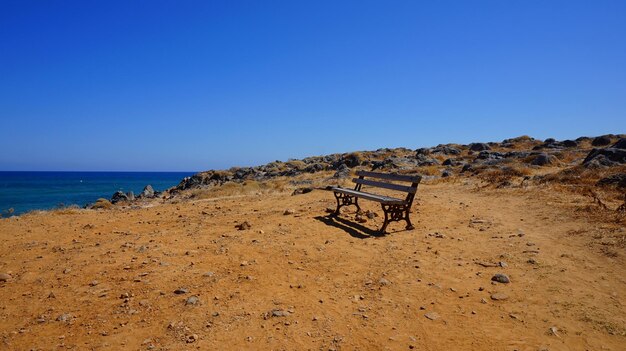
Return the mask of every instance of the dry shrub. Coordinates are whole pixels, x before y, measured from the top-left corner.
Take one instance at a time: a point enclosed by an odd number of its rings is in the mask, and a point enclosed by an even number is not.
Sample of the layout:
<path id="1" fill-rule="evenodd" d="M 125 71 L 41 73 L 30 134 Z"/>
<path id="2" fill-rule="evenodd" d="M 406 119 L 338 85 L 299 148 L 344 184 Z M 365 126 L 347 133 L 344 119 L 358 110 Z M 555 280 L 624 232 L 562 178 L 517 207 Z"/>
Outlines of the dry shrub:
<path id="1" fill-rule="evenodd" d="M 417 168 L 419 172 L 419 174 L 423 175 L 432 176 L 436 176 L 440 175 L 442 167 L 437 165 L 432 165 L 430 166 L 422 166 Z"/>
<path id="2" fill-rule="evenodd" d="M 99 198 L 92 206 L 91 204 L 91 209 L 102 209 L 107 210 L 113 208 L 114 205 L 108 200 L 103 198 Z"/>
<path id="3" fill-rule="evenodd" d="M 58 207 L 49 211 L 49 213 L 53 214 L 54 215 L 67 215 L 76 214 L 80 212 L 80 207 L 74 204 L 72 205 L 61 205 Z"/>
<path id="4" fill-rule="evenodd" d="M 530 176 L 532 173 L 530 169 L 520 165 L 516 166 L 510 165 L 512 166 L 505 166 L 494 168 L 489 167 L 480 169 L 477 170 L 479 179 L 483 180 L 489 184 L 497 185 L 499 187 L 508 186 L 512 185 L 514 181 L 519 179 L 519 184 L 526 177 Z"/>
<path id="5" fill-rule="evenodd" d="M 287 168 L 301 170 L 307 167 L 307 164 L 304 162 L 300 160 L 291 160 L 287 162 L 286 161 L 285 165 Z"/>

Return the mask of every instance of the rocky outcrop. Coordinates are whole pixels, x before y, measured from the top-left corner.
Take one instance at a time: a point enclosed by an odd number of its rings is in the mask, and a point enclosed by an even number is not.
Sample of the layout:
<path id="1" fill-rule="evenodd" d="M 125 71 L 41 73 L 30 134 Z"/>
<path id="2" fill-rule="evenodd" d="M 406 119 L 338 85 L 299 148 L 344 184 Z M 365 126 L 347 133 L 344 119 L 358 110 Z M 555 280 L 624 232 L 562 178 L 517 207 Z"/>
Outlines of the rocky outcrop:
<path id="1" fill-rule="evenodd" d="M 626 149 L 626 138 L 620 138 L 615 144 L 611 146 L 612 148 L 619 149 Z"/>

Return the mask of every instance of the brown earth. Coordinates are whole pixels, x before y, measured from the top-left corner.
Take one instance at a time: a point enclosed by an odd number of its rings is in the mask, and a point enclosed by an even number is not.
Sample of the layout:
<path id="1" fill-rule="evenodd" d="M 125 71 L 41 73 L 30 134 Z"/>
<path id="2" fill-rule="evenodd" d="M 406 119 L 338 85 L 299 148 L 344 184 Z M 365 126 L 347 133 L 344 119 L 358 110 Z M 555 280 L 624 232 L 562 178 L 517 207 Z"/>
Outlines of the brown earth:
<path id="1" fill-rule="evenodd" d="M 338 219 L 326 218 L 325 208 L 335 206 L 332 193 L 320 190 L 292 197 L 289 192 L 267 192 L 105 210 L 64 210 L 36 213 L 0 220 L 0 272 L 10 275 L 0 284 L 0 349 L 152 350 L 234 349 L 337 350 L 373 349 L 408 350 L 626 350 L 626 298 L 625 231 L 622 221 L 613 220 L 614 213 L 593 204 L 587 196 L 555 191 L 548 185 L 497 189 L 481 187 L 472 179 L 421 183 L 412 216 L 416 229 L 406 232 L 402 223 L 391 223 L 389 235 L 377 236 L 375 230 L 383 222 L 379 216 L 364 223 L 355 222 L 353 209 L 346 210 Z M 510 276 L 510 284 L 492 283 L 491 277 L 498 272 Z M 379 205 L 364 200 L 361 207 L 382 214 Z M 246 220 L 252 226 L 245 231 L 234 228 Z M 185 304 L 191 296 L 199 298 L 197 304 Z M 188 293 L 176 294 L 176 289 L 185 289 Z M 499 293 L 505 300 L 493 300 Z"/>

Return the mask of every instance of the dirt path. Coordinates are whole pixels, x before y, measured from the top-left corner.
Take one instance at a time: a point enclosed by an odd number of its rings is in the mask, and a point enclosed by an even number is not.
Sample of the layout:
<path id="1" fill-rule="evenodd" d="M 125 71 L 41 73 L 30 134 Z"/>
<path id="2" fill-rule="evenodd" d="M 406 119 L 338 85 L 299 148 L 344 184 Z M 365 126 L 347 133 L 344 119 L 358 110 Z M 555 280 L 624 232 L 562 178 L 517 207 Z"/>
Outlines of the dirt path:
<path id="1" fill-rule="evenodd" d="M 124 349 L 136 350 L 225 349 L 291 349 L 544 350 L 623 350 L 626 343 L 626 273 L 623 247 L 606 255 L 597 244 L 605 233 L 624 233 L 624 228 L 591 222 L 579 211 L 583 199 L 539 189 L 477 190 L 474 186 L 457 184 L 421 185 L 413 217 L 417 229 L 404 232 L 402 224 L 392 223 L 389 236 L 379 237 L 370 234 L 382 223 L 380 217 L 358 225 L 349 211 L 336 220 L 325 218 L 324 208 L 335 206 L 331 193 L 319 191 L 297 196 L 279 195 L 252 196 L 163 205 L 141 209 L 40 214 L 0 220 L 0 271 L 12 275 L 8 282 L 0 282 L 0 335 L 3 348 L 11 350 L 67 348 L 85 350 Z M 496 272 L 510 276 L 510 284 L 490 282 Z M 364 210 L 381 211 L 374 203 L 362 202 Z M 246 220 L 253 226 L 246 231 L 234 227 Z M 295 209 L 295 214 L 283 215 L 285 209 Z M 175 289 L 184 289 L 187 293 L 175 294 Z M 505 300 L 491 299 L 497 293 Z"/>

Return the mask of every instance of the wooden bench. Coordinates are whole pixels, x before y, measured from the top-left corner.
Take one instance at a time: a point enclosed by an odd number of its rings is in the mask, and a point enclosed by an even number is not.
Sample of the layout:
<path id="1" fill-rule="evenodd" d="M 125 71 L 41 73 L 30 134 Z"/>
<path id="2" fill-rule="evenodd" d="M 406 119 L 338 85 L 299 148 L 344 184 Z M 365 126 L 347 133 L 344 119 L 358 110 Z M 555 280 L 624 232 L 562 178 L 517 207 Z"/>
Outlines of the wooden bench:
<path id="1" fill-rule="evenodd" d="M 354 189 L 350 189 L 339 187 L 333 187 L 331 188 L 337 201 L 337 207 L 333 215 L 339 215 L 341 206 L 355 205 L 358 213 L 362 212 L 357 200 L 360 198 L 381 203 L 385 218 L 380 232 L 384 233 L 389 222 L 405 220 L 407 223 L 406 229 L 410 230 L 415 228 L 410 221 L 409 215 L 418 185 L 422 177 L 418 175 L 404 175 L 380 173 L 365 171 L 359 171 L 355 174 L 359 177 L 352 180 L 356 184 Z M 362 186 L 374 187 L 388 189 L 407 194 L 404 199 L 376 194 L 368 192 L 362 191 Z M 411 182 L 410 186 L 381 181 L 381 180 L 403 182 Z M 367 179 L 364 178 L 372 178 L 377 180 Z"/>

